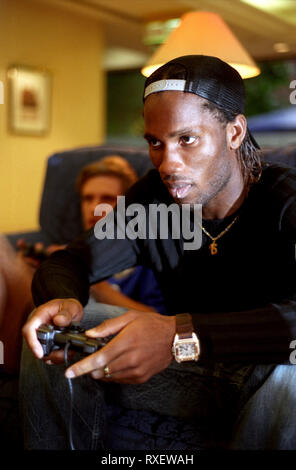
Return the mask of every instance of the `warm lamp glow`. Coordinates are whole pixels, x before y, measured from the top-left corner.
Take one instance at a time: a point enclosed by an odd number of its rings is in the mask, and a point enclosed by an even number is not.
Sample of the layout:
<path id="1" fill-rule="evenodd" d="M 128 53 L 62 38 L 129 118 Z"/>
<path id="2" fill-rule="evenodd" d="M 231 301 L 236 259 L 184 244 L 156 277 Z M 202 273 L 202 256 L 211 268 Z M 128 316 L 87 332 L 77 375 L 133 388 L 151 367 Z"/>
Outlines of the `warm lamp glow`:
<path id="1" fill-rule="evenodd" d="M 240 43 L 223 20 L 217 14 L 208 12 L 191 12 L 182 16 L 180 25 L 170 34 L 165 43 L 158 48 L 141 71 L 144 76 L 148 76 L 159 67 L 170 60 L 180 56 L 196 54 L 200 54 L 217 57 L 223 60 L 233 67 L 241 74 L 242 78 L 249 78 L 260 74 L 260 70 L 246 50 Z"/>

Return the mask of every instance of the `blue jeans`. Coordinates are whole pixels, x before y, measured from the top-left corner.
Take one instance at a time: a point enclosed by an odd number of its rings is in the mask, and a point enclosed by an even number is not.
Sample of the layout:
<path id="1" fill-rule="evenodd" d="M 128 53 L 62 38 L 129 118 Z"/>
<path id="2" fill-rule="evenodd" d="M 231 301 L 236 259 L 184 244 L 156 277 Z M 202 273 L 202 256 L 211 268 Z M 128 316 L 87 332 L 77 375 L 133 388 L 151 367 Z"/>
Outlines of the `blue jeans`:
<path id="1" fill-rule="evenodd" d="M 71 427 L 75 449 L 102 450 L 191 450 L 227 448 L 242 449 L 296 449 L 296 432 L 293 426 L 295 419 L 295 391 L 281 402 L 283 393 L 292 385 L 296 369 L 292 366 L 248 366 L 213 363 L 202 366 L 198 363 L 172 364 L 165 370 L 141 385 L 123 385 L 111 383 L 103 383 L 88 376 L 77 378 L 72 381 L 74 396 L 73 405 L 70 411 L 70 396 L 67 382 L 64 377 L 65 365 L 51 366 L 35 358 L 24 344 L 22 359 L 20 383 L 20 400 L 26 449 L 69 449 L 69 424 Z M 85 309 L 85 315 L 82 325 L 86 328 L 99 324 L 102 320 L 123 313 L 125 309 L 99 304 L 90 304 Z M 281 373 L 281 383 L 276 381 Z"/>
<path id="2" fill-rule="evenodd" d="M 292 365 L 278 365 L 260 387 L 248 401 L 242 410 L 235 427 L 231 448 L 236 449 L 263 450 L 296 450 L 296 368 Z"/>

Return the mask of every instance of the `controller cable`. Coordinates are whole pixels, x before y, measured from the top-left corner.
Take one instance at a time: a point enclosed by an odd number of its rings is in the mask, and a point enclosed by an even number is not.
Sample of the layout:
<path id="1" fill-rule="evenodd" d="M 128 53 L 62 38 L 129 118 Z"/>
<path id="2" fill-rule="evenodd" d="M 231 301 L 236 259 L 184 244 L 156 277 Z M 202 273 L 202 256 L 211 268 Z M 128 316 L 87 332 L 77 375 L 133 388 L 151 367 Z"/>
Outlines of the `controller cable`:
<path id="1" fill-rule="evenodd" d="M 70 404 L 69 425 L 69 445 L 71 450 L 76 450 L 74 445 L 73 442 L 72 428 L 73 416 L 73 388 L 72 379 L 68 378 L 66 378 L 68 384 L 70 400 Z M 71 341 L 68 341 L 65 346 L 64 351 L 64 359 L 66 366 L 67 368 L 69 364 L 68 355 L 68 351 L 71 345 Z"/>

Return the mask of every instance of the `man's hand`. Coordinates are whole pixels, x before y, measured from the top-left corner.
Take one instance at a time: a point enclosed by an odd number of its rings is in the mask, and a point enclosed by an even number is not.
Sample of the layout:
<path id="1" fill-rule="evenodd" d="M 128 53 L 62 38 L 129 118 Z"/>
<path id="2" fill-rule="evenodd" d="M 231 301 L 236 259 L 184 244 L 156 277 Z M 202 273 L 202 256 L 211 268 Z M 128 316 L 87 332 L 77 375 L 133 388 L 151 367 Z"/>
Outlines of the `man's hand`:
<path id="1" fill-rule="evenodd" d="M 171 350 L 175 332 L 175 317 L 161 315 L 157 313 L 145 313 L 131 310 L 116 318 L 107 320 L 97 327 L 87 331 L 87 336 L 94 338 L 117 334 L 105 347 L 68 368 L 66 372 L 66 377 L 71 378 L 90 373 L 93 378 L 123 383 L 144 383 L 152 376 L 158 373 L 167 367 L 173 359 Z M 103 369 L 108 366 L 110 377 L 106 380 Z"/>
<path id="2" fill-rule="evenodd" d="M 38 307 L 23 327 L 22 332 L 30 348 L 37 358 L 43 358 L 43 349 L 37 337 L 36 331 L 39 326 L 44 323 L 47 324 L 53 323 L 58 326 L 67 326 L 73 321 L 81 321 L 83 314 L 83 308 L 80 302 L 75 299 L 54 299 Z"/>

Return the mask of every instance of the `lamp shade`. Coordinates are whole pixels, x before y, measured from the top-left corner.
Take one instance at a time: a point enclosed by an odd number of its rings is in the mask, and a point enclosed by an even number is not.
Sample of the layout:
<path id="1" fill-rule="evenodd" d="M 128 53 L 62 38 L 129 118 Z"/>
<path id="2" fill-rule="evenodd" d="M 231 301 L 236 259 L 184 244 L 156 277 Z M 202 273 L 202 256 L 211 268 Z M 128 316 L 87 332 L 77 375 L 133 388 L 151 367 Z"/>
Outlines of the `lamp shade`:
<path id="1" fill-rule="evenodd" d="M 182 16 L 180 25 L 170 34 L 165 43 L 158 48 L 141 71 L 144 76 L 148 76 L 159 67 L 170 60 L 180 56 L 198 54 L 218 57 L 236 69 L 243 78 L 249 78 L 260 74 L 260 70 L 255 63 L 249 54 L 241 44 L 220 16 L 211 12 L 189 12 Z"/>

